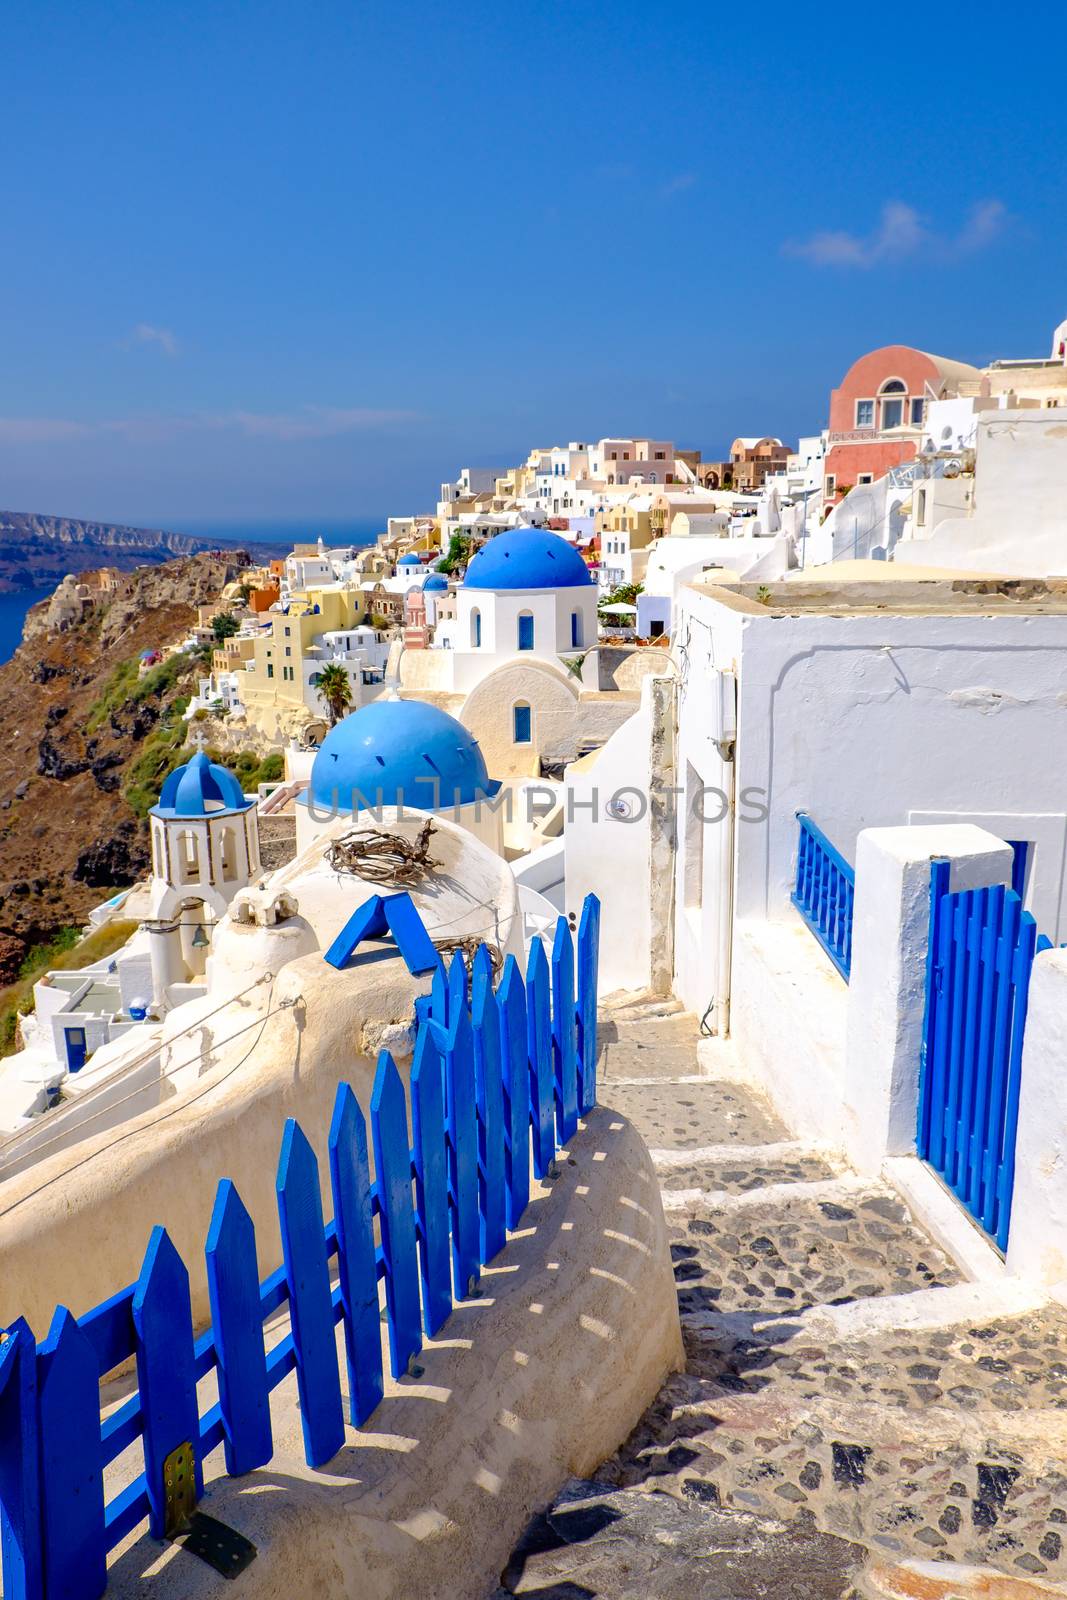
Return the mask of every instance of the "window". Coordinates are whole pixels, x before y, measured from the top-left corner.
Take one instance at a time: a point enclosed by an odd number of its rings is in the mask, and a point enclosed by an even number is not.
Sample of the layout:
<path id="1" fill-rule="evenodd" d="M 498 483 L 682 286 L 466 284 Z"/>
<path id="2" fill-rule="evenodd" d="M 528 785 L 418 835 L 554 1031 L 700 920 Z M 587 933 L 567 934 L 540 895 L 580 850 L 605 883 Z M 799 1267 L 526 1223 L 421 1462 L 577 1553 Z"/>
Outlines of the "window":
<path id="1" fill-rule="evenodd" d="M 652 619 L 649 624 L 649 637 L 661 637 L 664 631 L 664 623 L 662 619 Z"/>
<path id="2" fill-rule="evenodd" d="M 284 651 L 286 657 L 291 657 L 291 647 L 287 645 Z"/>
<path id="3" fill-rule="evenodd" d="M 222 871 L 223 882 L 233 882 L 237 876 L 236 849 L 235 835 L 233 829 L 226 827 L 221 831 L 220 842 L 220 859 Z"/>
<path id="4" fill-rule="evenodd" d="M 571 644 L 572 648 L 579 648 L 582 644 L 582 619 L 580 611 L 573 611 L 571 615 Z"/>
<path id="5" fill-rule="evenodd" d="M 855 423 L 856 429 L 874 427 L 874 419 L 875 403 L 873 399 L 856 401 Z"/>
<path id="6" fill-rule="evenodd" d="M 660 460 L 665 459 L 665 452 L 657 450 L 654 455 L 655 460 Z"/>
<path id="7" fill-rule="evenodd" d="M 533 650 L 534 646 L 534 619 L 532 613 L 523 612 L 518 615 L 517 640 L 517 646 L 520 651 Z"/>
<path id="8" fill-rule="evenodd" d="M 883 384 L 880 391 L 881 399 L 881 429 L 888 430 L 903 426 L 905 411 L 906 386 L 901 380 L 891 379 Z"/>
<path id="9" fill-rule="evenodd" d="M 268 662 L 266 676 L 267 674 L 268 679 L 272 679 L 274 676 L 274 668 L 272 664 Z"/>
<path id="10" fill-rule="evenodd" d="M 513 743 L 518 744 L 531 744 L 531 707 L 526 703 L 517 703 L 513 708 Z"/>
<path id="11" fill-rule="evenodd" d="M 924 399 L 920 397 L 911 398 L 910 407 L 911 419 L 912 425 L 921 426 L 924 419 Z"/>
<path id="12" fill-rule="evenodd" d="M 179 858 L 184 882 L 194 882 L 200 879 L 200 864 L 198 840 L 194 832 L 184 829 L 179 836 Z"/>
<path id="13" fill-rule="evenodd" d="M 861 473 L 857 475 L 857 485 L 869 484 L 873 482 L 873 473 Z"/>
<path id="14" fill-rule="evenodd" d="M 836 492 L 836 475 L 832 474 L 828 474 L 825 479 L 825 494 L 832 497 Z"/>
<path id="15" fill-rule="evenodd" d="M 472 648 L 480 648 L 482 643 L 481 613 L 479 609 L 474 609 L 471 614 L 471 644 Z"/>

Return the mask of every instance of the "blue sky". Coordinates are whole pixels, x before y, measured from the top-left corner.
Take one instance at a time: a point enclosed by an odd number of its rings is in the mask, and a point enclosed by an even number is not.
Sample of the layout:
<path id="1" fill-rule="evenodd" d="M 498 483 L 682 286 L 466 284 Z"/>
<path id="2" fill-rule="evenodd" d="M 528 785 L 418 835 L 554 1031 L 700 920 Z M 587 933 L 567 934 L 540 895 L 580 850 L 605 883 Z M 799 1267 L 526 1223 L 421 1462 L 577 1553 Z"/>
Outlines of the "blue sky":
<path id="1" fill-rule="evenodd" d="M 505 464 L 535 445 L 607 433 L 650 432 L 717 455 L 737 433 L 815 431 L 825 420 L 828 392 L 856 354 L 895 339 L 978 363 L 1000 355 L 1046 354 L 1052 326 L 1067 313 L 1067 145 L 1053 64 L 1065 60 L 1067 7 L 1040 2 L 1007 15 L 991 3 L 922 15 L 766 4 L 749 14 L 696 3 L 385 3 L 114 0 L 95 4 L 7 5 L 0 34 L 5 67 L 1 172 L 5 227 L 0 262 L 0 506 L 179 527 L 229 521 L 350 519 L 427 507 L 461 464 Z"/>

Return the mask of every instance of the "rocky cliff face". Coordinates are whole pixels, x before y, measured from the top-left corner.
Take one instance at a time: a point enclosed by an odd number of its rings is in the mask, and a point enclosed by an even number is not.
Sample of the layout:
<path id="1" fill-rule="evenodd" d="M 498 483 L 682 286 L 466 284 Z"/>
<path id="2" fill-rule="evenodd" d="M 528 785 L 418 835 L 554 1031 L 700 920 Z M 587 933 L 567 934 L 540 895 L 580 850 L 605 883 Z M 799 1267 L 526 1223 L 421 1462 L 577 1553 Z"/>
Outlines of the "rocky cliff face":
<path id="1" fill-rule="evenodd" d="M 58 581 L 67 574 L 109 566 L 125 572 L 143 564 L 163 562 L 210 550 L 217 541 L 185 534 L 29 513 L 0 511 L 0 592 L 9 592 Z"/>
<path id="2" fill-rule="evenodd" d="M 216 601 L 226 583 L 237 577 L 245 559 L 200 555 L 132 573 L 105 602 L 59 632 L 47 627 L 47 600 L 30 612 L 22 646 L 0 670 L 0 984 L 12 977 L 27 946 L 79 922 L 108 892 L 134 881 L 148 866 L 147 835 L 142 815 L 157 773 L 176 759 L 186 734 L 176 700 L 195 692 L 196 678 L 208 668 L 195 657 L 175 657 L 144 678 L 137 675 L 139 653 L 179 641 L 196 621 L 196 607 Z"/>

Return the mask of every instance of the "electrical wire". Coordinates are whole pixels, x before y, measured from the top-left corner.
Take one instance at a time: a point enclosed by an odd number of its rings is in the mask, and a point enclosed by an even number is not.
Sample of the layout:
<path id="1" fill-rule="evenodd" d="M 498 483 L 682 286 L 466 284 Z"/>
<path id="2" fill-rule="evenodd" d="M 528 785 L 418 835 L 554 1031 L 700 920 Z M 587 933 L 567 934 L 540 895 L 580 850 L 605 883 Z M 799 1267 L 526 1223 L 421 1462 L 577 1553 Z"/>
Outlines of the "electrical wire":
<path id="1" fill-rule="evenodd" d="M 221 1043 L 227 1044 L 251 1028 L 258 1028 L 257 1035 L 243 1056 L 229 1067 L 223 1075 L 206 1083 L 200 1091 L 180 1100 L 172 1107 L 155 1118 L 152 1125 L 153 1129 L 192 1105 L 224 1083 L 245 1064 L 260 1042 L 265 1026 L 270 1017 L 301 1004 L 304 997 L 296 996 L 268 1009 L 261 1018 L 248 1024 Z M 43 1181 L 0 1211 L 0 1221 L 20 1205 L 42 1193 L 55 1183 L 66 1179 L 105 1151 L 111 1152 L 118 1144 L 144 1130 L 134 1127 L 128 1127 L 118 1132 L 108 1145 L 88 1152 L 77 1161 Z"/>
<path id="2" fill-rule="evenodd" d="M 200 1028 L 231 1003 L 242 998 L 267 981 L 273 981 L 270 974 L 262 974 L 254 983 L 223 1001 L 168 1040 L 162 1041 L 124 1063 L 122 1072 L 126 1073 L 150 1062 L 165 1045 L 169 1046 Z M 24 1128 L 0 1141 L 0 1178 L 2 1178 L 4 1152 L 21 1142 L 27 1130 Z M 104 1092 L 109 1085 L 102 1083 L 90 1087 L 86 1094 L 67 1104 L 68 1112 L 82 1106 L 94 1096 Z M 112 1110 L 133 1098 L 142 1091 L 138 1090 L 109 1105 L 103 1110 Z M 58 1140 L 54 1139 L 45 1141 L 34 1149 L 43 1149 Z M 84 1119 L 87 1123 L 103 1112 L 97 1112 Z M 237 1037 L 243 1029 L 231 1037 Z M 161 1075 L 161 1081 L 169 1075 Z M 254 1026 L 255 1022 L 245 1026 Z"/>

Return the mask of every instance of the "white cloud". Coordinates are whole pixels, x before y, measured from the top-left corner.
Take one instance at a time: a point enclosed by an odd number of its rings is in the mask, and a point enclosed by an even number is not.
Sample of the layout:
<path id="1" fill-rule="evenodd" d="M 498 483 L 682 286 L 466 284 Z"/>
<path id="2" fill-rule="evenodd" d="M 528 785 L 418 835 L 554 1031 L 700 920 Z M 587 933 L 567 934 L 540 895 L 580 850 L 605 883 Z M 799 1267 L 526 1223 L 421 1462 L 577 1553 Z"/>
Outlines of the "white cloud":
<path id="1" fill-rule="evenodd" d="M 418 414 L 412 411 L 361 407 L 343 408 L 307 405 L 292 413 L 260 413 L 242 410 L 221 414 L 195 413 L 184 416 L 148 416 L 102 419 L 92 422 L 65 418 L 0 417 L 0 444 L 54 444 L 83 438 L 117 434 L 135 443 L 156 442 L 200 431 L 205 432 L 234 431 L 246 437 L 293 441 L 334 437 L 415 420 Z"/>
<path id="2" fill-rule="evenodd" d="M 692 188 L 697 183 L 697 175 L 691 172 L 677 174 L 668 180 L 661 188 L 660 193 L 663 198 L 668 198 Z"/>
<path id="3" fill-rule="evenodd" d="M 168 356 L 173 358 L 178 352 L 178 341 L 172 330 L 141 322 L 135 325 L 126 343 L 127 348 L 139 345 L 155 346 Z"/>
<path id="4" fill-rule="evenodd" d="M 903 202 L 888 202 L 883 206 L 878 227 L 864 235 L 842 230 L 821 230 L 805 240 L 785 242 L 785 253 L 805 259 L 817 265 L 869 269 L 882 264 L 909 259 L 921 259 L 947 263 L 986 248 L 1000 236 L 1009 220 L 1007 210 L 999 200 L 991 199 L 976 204 L 956 234 L 945 234 L 933 228 L 917 209 Z"/>
<path id="5" fill-rule="evenodd" d="M 214 419 L 216 426 L 238 428 L 248 436 L 289 440 L 330 437 L 348 433 L 363 431 L 392 423 L 412 420 L 416 414 L 410 411 L 367 408 L 338 408 L 309 405 L 294 413 L 267 414 L 239 411 Z"/>
<path id="6" fill-rule="evenodd" d="M 0 442 L 18 444 L 55 443 L 86 436 L 94 431 L 92 425 L 72 420 L 45 418 L 0 418 Z"/>

